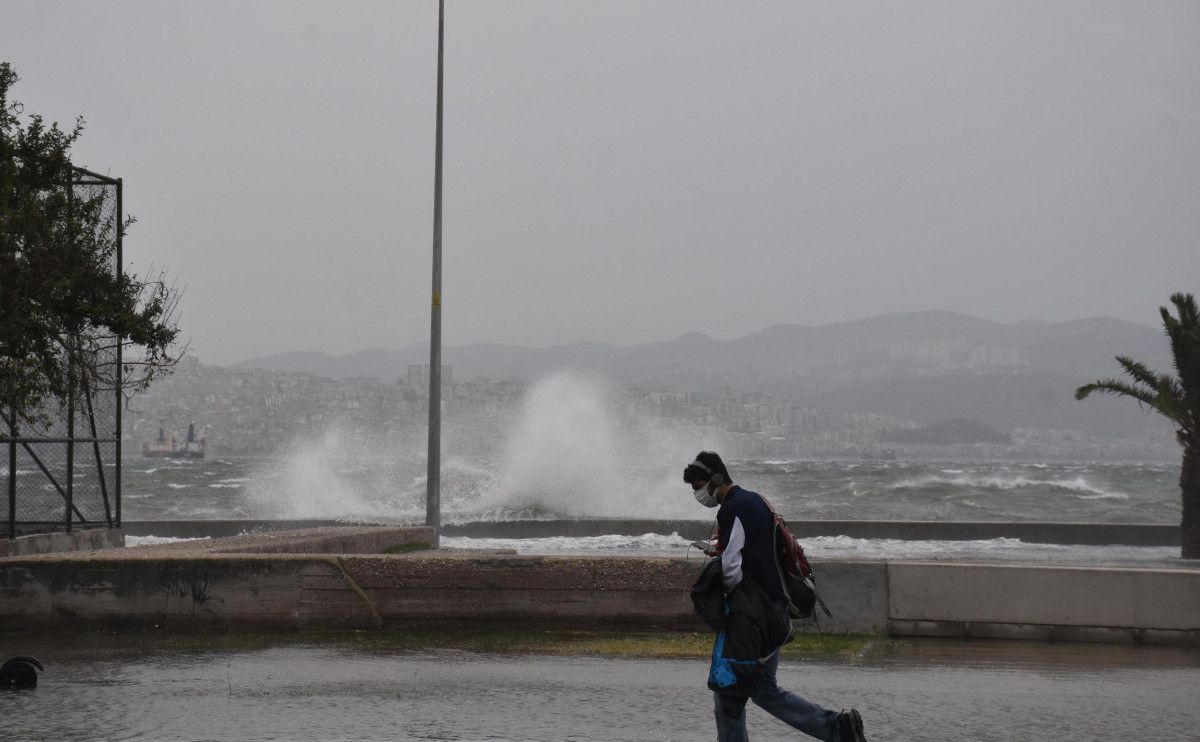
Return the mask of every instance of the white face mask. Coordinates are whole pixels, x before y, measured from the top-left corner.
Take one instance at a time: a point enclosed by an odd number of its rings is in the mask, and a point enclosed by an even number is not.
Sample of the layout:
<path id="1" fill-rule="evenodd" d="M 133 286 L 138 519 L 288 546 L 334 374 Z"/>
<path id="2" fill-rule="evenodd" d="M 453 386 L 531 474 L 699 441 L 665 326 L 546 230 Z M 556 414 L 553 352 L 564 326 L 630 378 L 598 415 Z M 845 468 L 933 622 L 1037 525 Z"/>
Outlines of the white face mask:
<path id="1" fill-rule="evenodd" d="M 721 503 L 715 493 L 709 491 L 710 484 L 694 490 L 694 496 L 698 503 L 708 508 L 716 507 Z"/>

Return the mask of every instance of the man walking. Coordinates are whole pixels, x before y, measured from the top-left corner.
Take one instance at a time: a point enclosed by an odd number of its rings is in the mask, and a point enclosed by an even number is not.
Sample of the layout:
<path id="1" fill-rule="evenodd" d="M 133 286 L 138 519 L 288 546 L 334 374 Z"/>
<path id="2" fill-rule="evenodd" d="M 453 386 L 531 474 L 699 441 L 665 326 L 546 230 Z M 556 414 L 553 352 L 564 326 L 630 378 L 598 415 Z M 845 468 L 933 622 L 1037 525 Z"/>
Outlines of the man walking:
<path id="1" fill-rule="evenodd" d="M 725 623 L 716 640 L 708 686 L 714 690 L 715 715 L 719 742 L 740 742 L 748 739 L 744 707 L 748 699 L 779 719 L 810 736 L 829 742 L 865 742 L 861 717 L 857 710 L 834 712 L 778 687 L 776 680 L 780 646 L 791 638 L 790 620 L 776 563 L 773 514 L 764 497 L 735 485 L 718 453 L 703 451 L 684 469 L 683 480 L 692 486 L 695 499 L 707 508 L 717 507 L 718 539 L 714 554 L 719 558 L 720 579 L 724 594 Z M 782 626 L 782 633 L 772 628 Z"/>

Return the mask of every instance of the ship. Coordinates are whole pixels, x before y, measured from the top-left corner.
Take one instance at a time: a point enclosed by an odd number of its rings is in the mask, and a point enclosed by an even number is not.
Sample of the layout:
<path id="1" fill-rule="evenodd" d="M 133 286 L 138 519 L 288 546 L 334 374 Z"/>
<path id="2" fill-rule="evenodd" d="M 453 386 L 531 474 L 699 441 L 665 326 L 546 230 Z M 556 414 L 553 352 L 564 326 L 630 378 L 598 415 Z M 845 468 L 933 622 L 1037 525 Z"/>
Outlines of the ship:
<path id="1" fill-rule="evenodd" d="M 204 459 L 206 455 L 206 442 L 204 438 L 196 439 L 194 423 L 189 423 L 187 438 L 182 447 L 179 446 L 174 435 L 167 437 L 164 428 L 160 425 L 157 438 L 152 441 L 144 441 L 142 448 L 142 457 L 147 458 L 165 458 Z"/>
<path id="2" fill-rule="evenodd" d="M 164 428 L 160 425 L 157 438 L 152 441 L 147 441 L 143 442 L 142 451 L 143 458 L 167 458 L 173 456 L 176 448 L 176 442 L 173 435 L 168 441 L 165 435 Z"/>
<path id="3" fill-rule="evenodd" d="M 196 439 L 194 423 L 189 423 L 188 428 L 187 438 L 182 448 L 177 449 L 175 454 L 177 458 L 200 459 L 205 458 L 206 452 L 206 439 L 202 437 L 198 440 Z"/>

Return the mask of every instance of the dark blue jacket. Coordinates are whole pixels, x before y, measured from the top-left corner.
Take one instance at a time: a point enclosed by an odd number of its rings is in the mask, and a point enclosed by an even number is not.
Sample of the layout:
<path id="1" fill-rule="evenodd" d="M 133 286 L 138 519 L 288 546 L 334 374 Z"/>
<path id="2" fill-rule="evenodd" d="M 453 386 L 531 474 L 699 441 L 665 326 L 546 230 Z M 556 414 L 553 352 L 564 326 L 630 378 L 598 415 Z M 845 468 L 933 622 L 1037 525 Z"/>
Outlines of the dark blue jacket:
<path id="1" fill-rule="evenodd" d="M 724 591 L 720 560 L 716 557 L 710 561 L 693 587 L 691 595 L 697 614 L 711 627 L 718 631 L 713 647 L 707 686 L 724 696 L 745 698 L 753 694 L 761 677 L 764 664 L 778 648 L 791 639 L 791 625 L 785 603 L 769 600 L 752 576 L 746 575 L 727 596 Z"/>
<path id="2" fill-rule="evenodd" d="M 735 485 L 728 492 L 717 513 L 718 541 L 725 591 L 730 593 L 745 575 L 750 575 L 769 601 L 783 601 L 784 597 L 774 555 L 774 520 L 770 508 L 760 495 Z"/>

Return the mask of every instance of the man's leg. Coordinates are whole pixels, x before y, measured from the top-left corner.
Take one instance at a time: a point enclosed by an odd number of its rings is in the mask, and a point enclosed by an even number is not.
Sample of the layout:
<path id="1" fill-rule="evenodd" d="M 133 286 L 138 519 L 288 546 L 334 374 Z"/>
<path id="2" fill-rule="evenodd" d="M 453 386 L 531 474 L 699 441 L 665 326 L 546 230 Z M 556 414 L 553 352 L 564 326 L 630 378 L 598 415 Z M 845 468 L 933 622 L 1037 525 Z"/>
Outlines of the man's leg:
<path id="1" fill-rule="evenodd" d="M 727 696 L 714 692 L 714 712 L 716 721 L 718 742 L 746 742 L 748 738 L 746 726 L 746 716 L 745 712 L 746 698 Z"/>
<path id="2" fill-rule="evenodd" d="M 780 689 L 777 684 L 776 675 L 779 658 L 779 650 L 776 651 L 770 660 L 766 663 L 756 691 L 751 697 L 755 704 L 782 721 L 811 736 L 827 742 L 838 742 L 837 723 L 839 713 L 824 708 L 797 695 Z"/>

